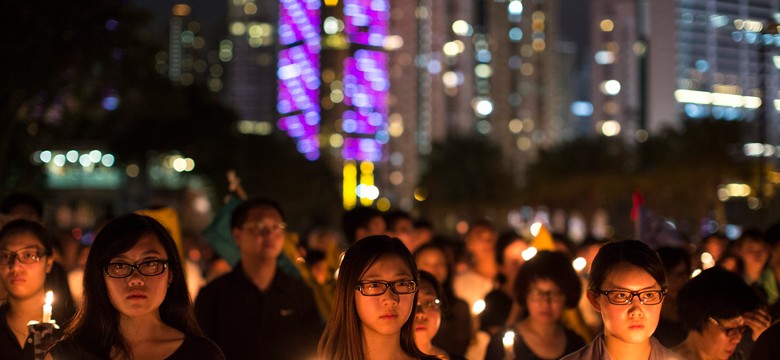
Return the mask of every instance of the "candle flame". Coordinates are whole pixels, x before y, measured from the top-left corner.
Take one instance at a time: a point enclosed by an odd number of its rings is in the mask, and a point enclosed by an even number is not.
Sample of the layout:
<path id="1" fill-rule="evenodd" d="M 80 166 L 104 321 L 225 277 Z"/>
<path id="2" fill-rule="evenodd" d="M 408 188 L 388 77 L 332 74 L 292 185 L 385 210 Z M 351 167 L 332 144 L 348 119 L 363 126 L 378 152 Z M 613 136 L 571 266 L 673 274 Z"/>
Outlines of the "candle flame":
<path id="1" fill-rule="evenodd" d="M 484 300 L 480 299 L 473 304 L 472 309 L 472 313 L 476 315 L 478 315 L 482 313 L 485 309 L 486 308 L 486 304 Z"/>
<path id="2" fill-rule="evenodd" d="M 52 304 L 54 299 L 53 292 L 54 291 L 47 291 L 45 297 L 45 302 L 47 305 L 51 305 Z"/>
<path id="3" fill-rule="evenodd" d="M 582 271 L 587 265 L 587 261 L 586 259 L 582 257 L 577 257 L 572 263 L 573 268 L 578 272 Z"/>
<path id="4" fill-rule="evenodd" d="M 514 332 L 510 330 L 505 333 L 502 339 L 502 342 L 505 347 L 510 347 L 514 345 L 515 332 L 514 334 Z"/>
<path id="5" fill-rule="evenodd" d="M 522 258 L 526 261 L 527 261 L 533 258 L 537 253 L 538 252 L 536 248 L 534 247 L 529 247 L 521 253 Z"/>

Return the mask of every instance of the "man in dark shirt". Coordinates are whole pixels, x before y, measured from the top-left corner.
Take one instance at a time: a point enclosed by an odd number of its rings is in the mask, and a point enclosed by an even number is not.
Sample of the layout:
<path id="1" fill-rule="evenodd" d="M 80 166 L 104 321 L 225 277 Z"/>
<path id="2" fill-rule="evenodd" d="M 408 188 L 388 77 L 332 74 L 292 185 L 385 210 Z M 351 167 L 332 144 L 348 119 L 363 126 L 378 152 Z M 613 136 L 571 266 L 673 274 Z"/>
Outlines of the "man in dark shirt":
<path id="1" fill-rule="evenodd" d="M 241 261 L 237 263 L 233 271 L 215 280 L 200 291 L 195 304 L 195 311 L 200 326 L 206 335 L 219 345 L 228 359 L 303 359 L 316 357 L 316 343 L 321 335 L 322 325 L 311 290 L 301 280 L 288 276 L 277 265 L 277 259 L 282 251 L 284 232 L 283 212 L 276 202 L 261 198 L 252 198 L 237 207 L 232 214 L 231 222 L 232 234 L 241 252 Z"/>

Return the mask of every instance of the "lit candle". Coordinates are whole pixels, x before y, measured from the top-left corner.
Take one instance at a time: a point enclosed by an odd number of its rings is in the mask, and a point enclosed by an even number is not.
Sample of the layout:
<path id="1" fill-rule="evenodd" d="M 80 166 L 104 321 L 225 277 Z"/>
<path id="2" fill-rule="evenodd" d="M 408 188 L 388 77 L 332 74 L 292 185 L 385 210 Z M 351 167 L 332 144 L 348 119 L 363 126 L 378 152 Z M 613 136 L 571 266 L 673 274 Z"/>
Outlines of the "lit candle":
<path id="1" fill-rule="evenodd" d="M 574 268 L 577 273 L 581 273 L 587 265 L 587 261 L 586 259 L 582 257 L 577 257 L 572 263 L 573 268 Z"/>
<path id="2" fill-rule="evenodd" d="M 476 316 L 480 315 L 485 309 L 486 308 L 486 304 L 484 300 L 482 299 L 478 299 L 472 306 L 472 313 Z"/>
<path id="3" fill-rule="evenodd" d="M 529 247 L 521 253 L 522 258 L 526 261 L 527 261 L 531 259 L 537 254 L 538 250 L 534 247 Z"/>
<path id="4" fill-rule="evenodd" d="M 51 315 L 52 317 L 52 312 L 53 292 L 51 291 L 47 291 L 45 297 L 45 303 L 43 306 L 43 312 L 42 323 L 50 323 L 52 322 Z"/>
<path id="5" fill-rule="evenodd" d="M 510 330 L 505 333 L 502 340 L 504 348 L 504 359 L 509 360 L 515 360 L 514 347 L 514 343 L 515 333 Z"/>

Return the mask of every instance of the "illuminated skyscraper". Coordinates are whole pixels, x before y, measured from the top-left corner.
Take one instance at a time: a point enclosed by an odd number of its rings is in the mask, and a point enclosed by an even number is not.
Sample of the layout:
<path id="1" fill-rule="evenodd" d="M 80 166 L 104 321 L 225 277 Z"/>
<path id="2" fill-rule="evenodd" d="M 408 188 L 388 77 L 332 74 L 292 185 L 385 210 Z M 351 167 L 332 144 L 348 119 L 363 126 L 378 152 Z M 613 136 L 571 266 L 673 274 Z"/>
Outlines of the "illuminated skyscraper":
<path id="1" fill-rule="evenodd" d="M 641 129 L 654 133 L 668 126 L 679 127 L 684 118 L 713 118 L 728 121 L 746 120 L 757 123 L 757 133 L 764 131 L 770 141 L 777 136 L 778 113 L 772 105 L 780 89 L 780 76 L 772 61 L 780 43 L 777 35 L 768 33 L 780 8 L 777 2 L 765 0 L 738 1 L 710 0 L 690 0 L 673 2 L 640 0 L 595 0 L 592 4 L 593 58 L 594 108 L 593 117 L 599 131 L 605 134 L 614 130 L 617 123 L 627 139 L 635 138 L 641 141 L 647 136 Z M 761 117 L 761 105 L 767 105 L 766 118 Z M 609 119 L 617 122 L 605 127 Z"/>
<path id="2" fill-rule="evenodd" d="M 394 3 L 391 20 L 391 33 L 401 37 L 403 46 L 391 52 L 391 104 L 388 176 L 396 195 L 404 207 L 409 207 L 417 181 L 433 142 L 444 141 L 448 135 L 476 134 L 487 137 L 500 146 L 518 180 L 522 181 L 525 169 L 538 150 L 560 141 L 562 112 L 568 107 L 562 104 L 557 36 L 557 0 L 519 1 L 460 0 L 456 1 L 420 1 L 416 3 Z"/>
<path id="3" fill-rule="evenodd" d="M 156 62 L 157 71 L 170 79 L 173 83 L 188 86 L 195 84 L 205 86 L 214 93 L 219 93 L 222 89 L 222 83 L 223 67 L 217 56 L 216 51 L 211 48 L 215 46 L 208 46 L 203 27 L 201 23 L 192 17 L 192 10 L 188 4 L 180 3 L 170 8 L 170 15 L 168 23 L 168 51 L 157 53 Z M 210 29 L 212 32 L 217 29 Z"/>
<path id="4" fill-rule="evenodd" d="M 484 114 L 478 103 L 475 111 L 479 120 L 476 126 L 478 132 L 487 134 L 499 144 L 510 161 L 517 181 L 522 182 L 527 165 L 534 160 L 537 150 L 549 147 L 561 141 L 563 113 L 567 107 L 562 102 L 561 72 L 558 36 L 558 0 L 526 1 L 513 0 L 505 2 L 486 1 L 482 3 L 486 16 L 481 25 L 486 37 L 477 36 L 474 40 L 477 65 L 473 68 L 477 79 L 477 98 L 487 95 L 492 103 L 492 112 Z M 490 90 L 481 95 L 483 86 Z"/>
<path id="5" fill-rule="evenodd" d="M 712 117 L 716 119 L 753 121 L 765 128 L 757 132 L 768 131 L 770 135 L 776 136 L 778 115 L 773 105 L 780 89 L 780 74 L 773 64 L 773 56 L 777 55 L 780 43 L 776 28 L 780 6 L 776 1 L 762 0 L 740 1 L 711 0 L 707 1 L 687 1 L 679 3 L 677 11 L 677 58 L 675 100 L 679 103 L 675 108 L 676 112 L 692 118 Z M 761 114 L 763 104 L 767 110 L 765 119 Z"/>
<path id="6" fill-rule="evenodd" d="M 235 108 L 241 120 L 247 120 L 249 132 L 261 135 L 267 135 L 275 128 L 276 112 L 276 95 L 277 43 L 276 39 L 278 12 L 278 3 L 274 1 L 237 0 L 228 2 L 228 24 L 230 35 L 229 39 L 222 40 L 219 47 L 219 58 L 222 62 L 229 63 L 226 79 L 226 97 L 230 105 Z"/>
<path id="7" fill-rule="evenodd" d="M 638 52 L 642 50 L 639 42 L 636 0 L 595 0 L 591 3 L 593 16 L 591 23 L 591 35 L 593 46 L 591 59 L 594 63 L 592 67 L 591 98 L 593 105 L 591 128 L 591 134 L 631 137 L 639 128 L 640 118 L 640 65 Z"/>

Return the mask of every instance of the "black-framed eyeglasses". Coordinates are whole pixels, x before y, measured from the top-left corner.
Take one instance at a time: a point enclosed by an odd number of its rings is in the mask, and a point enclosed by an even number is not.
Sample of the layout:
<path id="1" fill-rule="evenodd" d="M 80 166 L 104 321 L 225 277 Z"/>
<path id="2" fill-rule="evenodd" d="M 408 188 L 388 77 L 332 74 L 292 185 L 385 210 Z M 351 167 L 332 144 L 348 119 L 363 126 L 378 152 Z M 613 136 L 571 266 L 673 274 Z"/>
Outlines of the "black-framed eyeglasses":
<path id="1" fill-rule="evenodd" d="M 255 223 L 249 223 L 245 225 L 242 229 L 255 236 L 268 233 L 276 233 L 280 232 L 286 228 L 286 223 L 282 222 L 277 223 L 273 224 L 264 224 L 260 222 Z"/>
<path id="2" fill-rule="evenodd" d="M 647 290 L 641 291 L 617 290 L 612 290 L 608 291 L 602 290 L 597 290 L 596 293 L 605 295 L 610 303 L 614 305 L 630 305 L 636 296 L 639 300 L 640 304 L 647 305 L 656 305 L 662 302 L 666 294 L 666 289 L 660 290 Z"/>
<path id="3" fill-rule="evenodd" d="M 417 283 L 412 280 L 400 280 L 391 282 L 375 281 L 368 281 L 360 283 L 356 286 L 356 290 L 360 291 L 363 296 L 379 296 L 384 294 L 388 288 L 392 289 L 393 293 L 401 295 L 404 294 L 411 294 L 417 292 Z"/>
<path id="4" fill-rule="evenodd" d="M 40 261 L 43 256 L 46 256 L 42 250 L 35 247 L 28 247 L 13 252 L 11 251 L 0 251 L 0 265 L 6 265 L 16 261 L 23 264 L 32 264 Z"/>
<path id="5" fill-rule="evenodd" d="M 104 269 L 107 276 L 114 278 L 125 278 L 130 276 L 135 269 L 142 275 L 147 276 L 154 276 L 162 274 L 168 266 L 168 260 L 151 260 L 135 264 L 131 264 L 119 262 L 109 263 Z"/>
<path id="6" fill-rule="evenodd" d="M 747 327 L 746 325 L 742 325 L 734 327 L 726 327 L 722 324 L 716 319 L 712 317 L 707 318 L 711 323 L 715 325 L 722 331 L 723 331 L 728 338 L 734 338 L 738 336 L 743 334 Z"/>
<path id="7" fill-rule="evenodd" d="M 416 311 L 419 312 L 440 311 L 441 307 L 441 303 L 439 299 L 434 299 L 434 300 L 422 302 L 418 302 L 416 307 Z"/>

